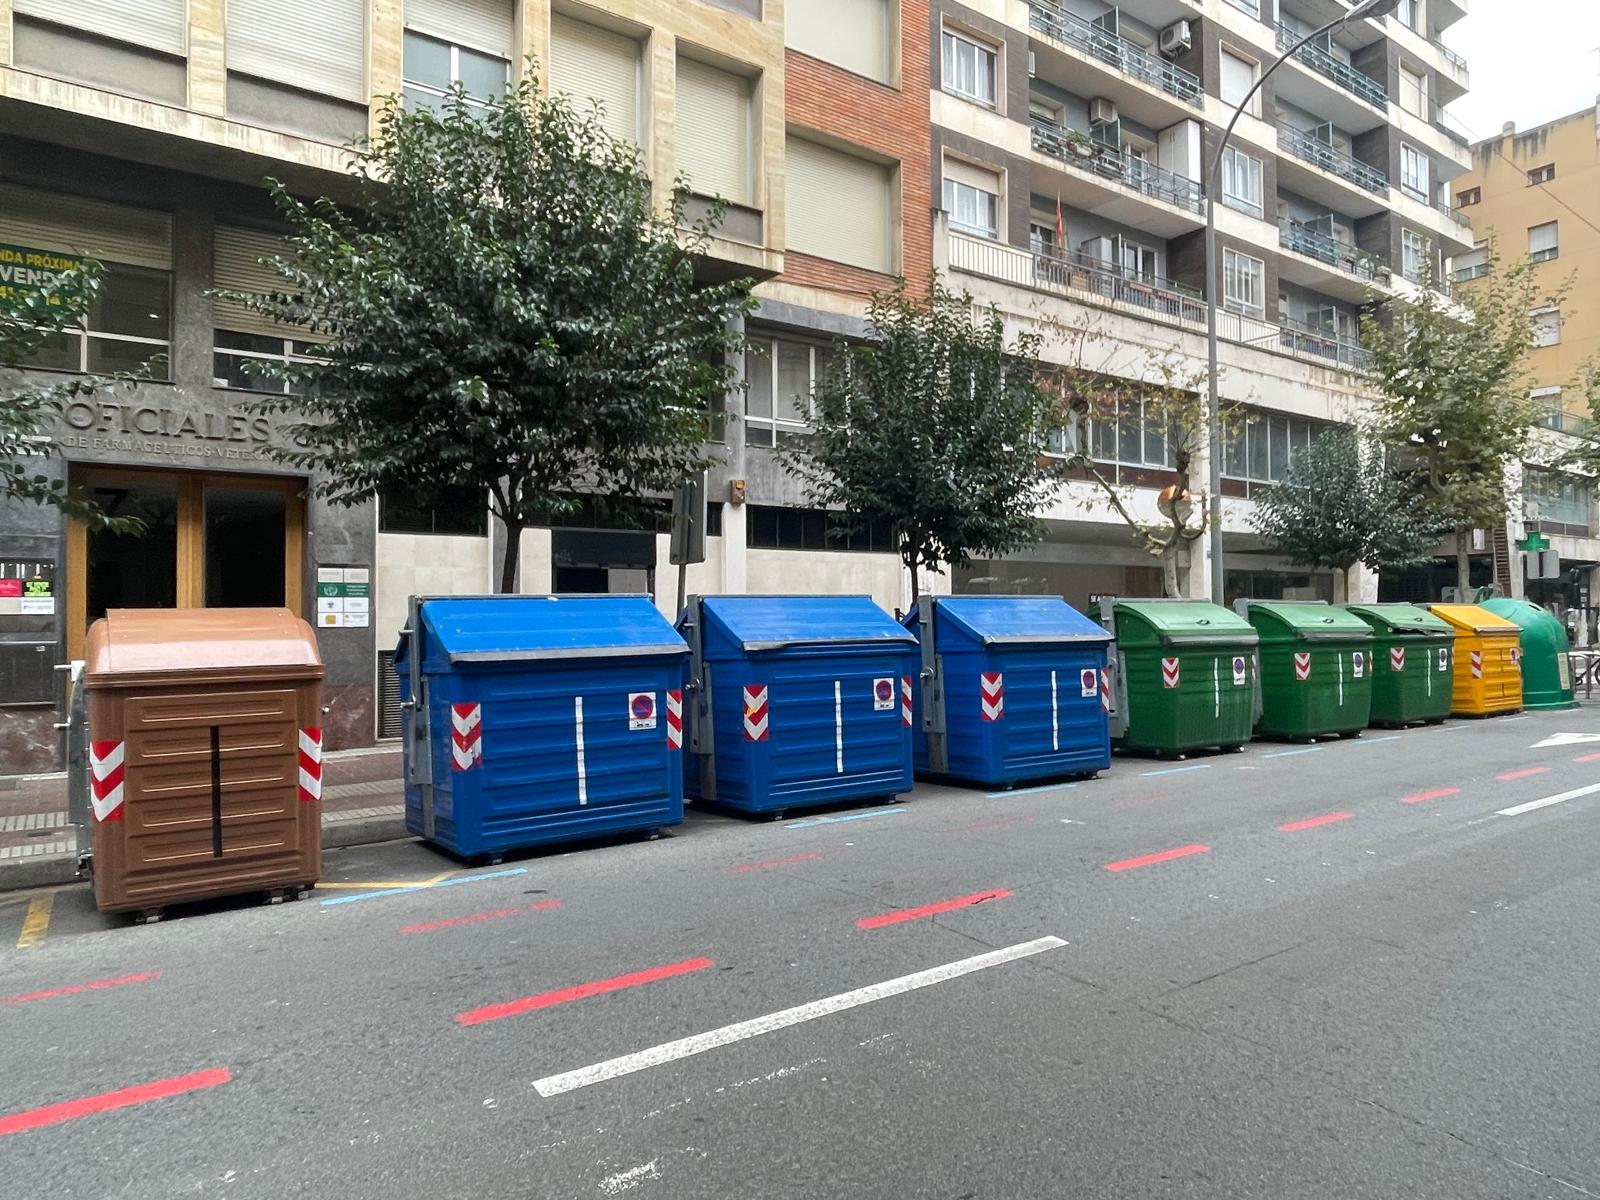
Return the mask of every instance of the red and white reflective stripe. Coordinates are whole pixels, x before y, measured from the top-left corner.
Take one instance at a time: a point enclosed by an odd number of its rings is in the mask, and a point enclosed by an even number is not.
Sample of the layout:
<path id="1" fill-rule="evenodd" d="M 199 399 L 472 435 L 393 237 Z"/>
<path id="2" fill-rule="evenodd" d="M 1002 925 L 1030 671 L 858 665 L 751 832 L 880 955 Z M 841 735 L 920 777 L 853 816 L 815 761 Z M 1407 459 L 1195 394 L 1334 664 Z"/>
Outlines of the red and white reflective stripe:
<path id="1" fill-rule="evenodd" d="M 669 690 L 666 694 L 666 728 L 667 742 L 669 750 L 681 750 L 683 741 L 682 694 L 681 690 Z"/>
<path id="2" fill-rule="evenodd" d="M 913 724 L 913 682 L 911 677 L 907 676 L 901 678 L 900 695 L 900 707 L 903 727 L 910 728 Z"/>
<path id="3" fill-rule="evenodd" d="M 120 741 L 91 741 L 89 745 L 90 800 L 95 820 L 100 823 L 123 820 L 124 784 L 124 743 Z"/>
<path id="4" fill-rule="evenodd" d="M 1002 719 L 1004 715 L 1004 689 L 1003 674 L 998 672 L 983 672 L 981 676 L 980 684 L 982 716 L 983 722 L 993 722 Z"/>
<path id="5" fill-rule="evenodd" d="M 1302 682 L 1308 681 L 1311 673 L 1311 652 L 1294 652 L 1293 660 L 1296 680 Z"/>
<path id="6" fill-rule="evenodd" d="M 1405 668 L 1405 647 L 1391 647 L 1389 654 L 1391 670 L 1395 672 L 1403 672 Z"/>
<path id="7" fill-rule="evenodd" d="M 769 725 L 768 687 L 764 685 L 744 685 L 743 690 L 743 728 L 745 740 L 759 742 L 767 740 Z"/>
<path id="8" fill-rule="evenodd" d="M 322 795 L 323 768 L 322 764 L 323 736 L 321 727 L 311 727 L 298 730 L 298 793 L 300 801 L 309 803 L 319 801 Z"/>
<path id="9" fill-rule="evenodd" d="M 482 728 L 481 703 L 451 704 L 453 769 L 459 771 L 469 770 L 482 759 Z"/>
<path id="10" fill-rule="evenodd" d="M 1181 663 L 1179 657 L 1162 658 L 1162 681 L 1164 689 L 1175 689 L 1179 687 L 1181 672 Z"/>
<path id="11" fill-rule="evenodd" d="M 1470 652 L 1470 666 L 1471 676 L 1475 679 L 1481 679 L 1483 676 L 1483 656 L 1481 650 L 1474 650 Z"/>
<path id="12" fill-rule="evenodd" d="M 1099 691 L 1102 711 L 1107 713 L 1111 712 L 1110 679 L 1109 668 L 1102 668 L 1099 673 Z"/>

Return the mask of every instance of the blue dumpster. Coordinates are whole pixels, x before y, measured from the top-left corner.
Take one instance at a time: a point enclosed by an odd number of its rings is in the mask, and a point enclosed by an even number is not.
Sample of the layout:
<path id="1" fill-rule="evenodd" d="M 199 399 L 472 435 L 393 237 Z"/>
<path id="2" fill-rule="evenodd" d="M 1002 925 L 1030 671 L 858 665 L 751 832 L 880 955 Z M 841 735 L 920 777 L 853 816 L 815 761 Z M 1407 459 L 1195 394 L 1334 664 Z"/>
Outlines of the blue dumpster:
<path id="1" fill-rule="evenodd" d="M 689 796 L 713 805 L 748 813 L 780 814 L 788 809 L 891 797 L 912 787 L 910 689 L 917 667 L 915 638 L 866 596 L 693 596 L 679 626 L 693 649 L 688 759 L 684 775 Z"/>
<path id="2" fill-rule="evenodd" d="M 461 856 L 497 858 L 508 851 L 561 841 L 661 828 L 682 823 L 682 699 L 689 649 L 647 596 L 620 595 L 592 597 L 519 596 L 414 598 L 394 662 L 407 706 L 403 729 L 407 830 Z"/>
<path id="3" fill-rule="evenodd" d="M 915 693 L 914 755 L 917 773 L 961 779 L 996 788 L 1048 777 L 1091 776 L 1110 767 L 1108 652 L 1112 635 L 1055 596 L 962 596 L 925 598 L 905 620 L 920 636 L 923 669 Z"/>

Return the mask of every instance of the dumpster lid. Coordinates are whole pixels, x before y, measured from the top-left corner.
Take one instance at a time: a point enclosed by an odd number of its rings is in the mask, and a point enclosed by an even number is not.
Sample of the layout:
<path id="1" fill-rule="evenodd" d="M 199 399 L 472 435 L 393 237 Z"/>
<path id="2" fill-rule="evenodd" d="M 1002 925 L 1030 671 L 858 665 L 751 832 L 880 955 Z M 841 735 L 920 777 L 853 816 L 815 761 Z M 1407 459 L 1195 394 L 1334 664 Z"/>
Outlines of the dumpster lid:
<path id="1" fill-rule="evenodd" d="M 1429 610 L 1457 629 L 1478 634 L 1495 635 L 1520 634 L 1520 629 L 1516 624 L 1477 605 L 1435 603 L 1428 606 Z"/>
<path id="2" fill-rule="evenodd" d="M 420 601 L 421 620 L 449 663 L 532 661 L 567 658 L 628 657 L 689 654 L 688 647 L 648 596 L 615 594 L 595 596 L 539 596 L 515 595 L 427 598 Z"/>
<path id="3" fill-rule="evenodd" d="M 1404 603 L 1346 604 L 1347 610 L 1366 620 L 1371 625 L 1386 633 L 1438 638 L 1454 637 L 1454 631 L 1449 624 L 1420 606 Z"/>
<path id="4" fill-rule="evenodd" d="M 933 598 L 935 609 L 984 645 L 1027 644 L 1103 644 L 1111 641 L 1111 634 L 1056 596 L 943 596 Z"/>
<path id="5" fill-rule="evenodd" d="M 1371 640 L 1373 630 L 1364 620 L 1345 609 L 1314 601 L 1251 601 L 1240 601 L 1251 613 L 1262 612 L 1277 620 L 1300 641 L 1352 640 Z"/>
<path id="6" fill-rule="evenodd" d="M 92 624 L 86 637 L 84 687 L 93 688 L 181 679 L 185 682 L 279 679 L 321 679 L 325 672 L 311 627 L 286 608 L 209 608 L 205 609 L 114 609 Z"/>
<path id="7" fill-rule="evenodd" d="M 833 645 L 877 645 L 889 648 L 915 646 L 916 638 L 866 595 L 850 596 L 826 595 L 705 596 L 701 602 L 708 624 L 718 627 L 724 636 L 748 653 Z"/>
<path id="8" fill-rule="evenodd" d="M 1229 609 L 1205 601 L 1177 599 L 1126 599 L 1118 597 L 1113 601 L 1118 612 L 1134 613 L 1152 627 L 1166 645 L 1257 645 L 1260 636 L 1249 623 Z"/>

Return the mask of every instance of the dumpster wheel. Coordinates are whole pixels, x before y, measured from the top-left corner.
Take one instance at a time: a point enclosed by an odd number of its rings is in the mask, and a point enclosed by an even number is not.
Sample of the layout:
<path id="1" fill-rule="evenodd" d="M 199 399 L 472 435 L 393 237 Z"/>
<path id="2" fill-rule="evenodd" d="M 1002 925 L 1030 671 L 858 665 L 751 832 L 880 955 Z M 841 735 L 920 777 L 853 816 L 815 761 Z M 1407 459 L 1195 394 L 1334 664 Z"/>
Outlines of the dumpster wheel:
<path id="1" fill-rule="evenodd" d="M 137 925 L 144 925 L 157 923 L 161 921 L 165 911 L 160 908 L 149 908 L 137 911 L 132 916 L 132 922 Z"/>

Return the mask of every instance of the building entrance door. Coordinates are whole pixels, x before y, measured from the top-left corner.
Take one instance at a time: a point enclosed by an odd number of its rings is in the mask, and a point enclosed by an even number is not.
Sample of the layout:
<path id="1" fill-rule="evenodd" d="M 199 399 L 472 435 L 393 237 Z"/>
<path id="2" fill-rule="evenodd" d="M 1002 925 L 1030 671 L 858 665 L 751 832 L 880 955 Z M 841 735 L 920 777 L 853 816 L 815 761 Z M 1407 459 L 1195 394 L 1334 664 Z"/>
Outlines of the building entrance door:
<path id="1" fill-rule="evenodd" d="M 142 534 L 90 532 L 79 523 L 69 523 L 66 585 L 69 658 L 81 658 L 87 626 L 113 607 L 286 607 L 303 616 L 304 480 L 240 475 L 212 475 L 195 472 L 87 467 L 73 467 L 69 478 L 111 516 L 136 518 L 145 526 Z"/>

